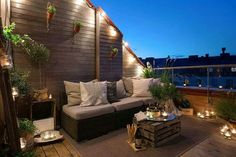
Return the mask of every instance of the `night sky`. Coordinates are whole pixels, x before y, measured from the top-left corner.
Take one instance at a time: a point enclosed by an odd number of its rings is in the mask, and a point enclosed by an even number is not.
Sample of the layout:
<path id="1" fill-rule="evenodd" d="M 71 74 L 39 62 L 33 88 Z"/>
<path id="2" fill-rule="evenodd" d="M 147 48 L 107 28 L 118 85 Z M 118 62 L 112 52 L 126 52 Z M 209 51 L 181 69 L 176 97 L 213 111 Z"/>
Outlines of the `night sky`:
<path id="1" fill-rule="evenodd" d="M 226 47 L 228 52 L 236 55 L 236 0 L 90 0 L 97 6 L 101 6 L 112 20 L 124 34 L 124 38 L 139 57 L 166 57 L 169 55 L 172 57 L 185 57 L 189 55 L 194 55 L 196 54 L 200 56 L 209 52 L 210 56 L 219 55 L 222 47 Z"/>

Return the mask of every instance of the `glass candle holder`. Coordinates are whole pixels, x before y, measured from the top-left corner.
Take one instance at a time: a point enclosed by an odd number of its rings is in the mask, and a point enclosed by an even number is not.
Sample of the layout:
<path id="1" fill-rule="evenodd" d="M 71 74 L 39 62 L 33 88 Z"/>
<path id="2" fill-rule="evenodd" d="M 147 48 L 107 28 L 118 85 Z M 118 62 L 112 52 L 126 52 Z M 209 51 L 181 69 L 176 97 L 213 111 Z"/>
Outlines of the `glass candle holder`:
<path id="1" fill-rule="evenodd" d="M 11 69 L 13 67 L 12 60 L 11 56 L 7 55 L 3 55 L 0 59 L 1 63 L 1 67 L 4 69 Z"/>

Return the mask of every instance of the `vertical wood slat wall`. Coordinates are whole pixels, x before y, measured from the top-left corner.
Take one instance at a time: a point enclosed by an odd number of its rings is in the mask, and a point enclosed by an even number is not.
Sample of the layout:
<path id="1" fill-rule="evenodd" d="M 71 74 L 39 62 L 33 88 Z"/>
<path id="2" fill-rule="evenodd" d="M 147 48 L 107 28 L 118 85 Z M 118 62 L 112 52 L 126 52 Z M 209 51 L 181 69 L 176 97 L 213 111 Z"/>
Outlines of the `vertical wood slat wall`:
<path id="1" fill-rule="evenodd" d="M 51 23 L 49 32 L 47 32 L 46 23 L 47 0 L 11 0 L 11 22 L 16 22 L 16 32 L 23 34 L 28 34 L 33 39 L 41 43 L 45 44 L 50 51 L 50 58 L 48 63 L 46 63 L 45 72 L 44 77 L 45 75 L 46 86 L 56 99 L 58 98 L 60 91 L 64 90 L 63 80 L 78 82 L 79 81 L 89 81 L 95 78 L 95 10 L 89 7 L 85 4 L 76 4 L 77 0 L 59 0 L 49 1 L 55 4 L 57 11 L 55 16 Z M 39 88 L 39 74 L 38 67 L 32 64 L 22 50 L 15 48 L 14 51 L 14 61 L 17 68 L 31 71 L 30 72 L 30 82 L 35 89 Z M 73 21 L 79 19 L 83 26 L 78 34 L 73 35 Z"/>
<path id="2" fill-rule="evenodd" d="M 122 35 L 118 30 L 116 36 L 111 36 L 110 32 L 111 24 L 100 15 L 100 20 L 99 39 L 99 47 L 96 43 L 96 10 L 85 4 L 78 4 L 78 0 L 50 0 L 55 4 L 57 11 L 55 16 L 51 23 L 50 30 L 51 31 L 47 32 L 46 23 L 47 0 L 11 0 L 11 22 L 16 22 L 16 33 L 23 34 L 28 34 L 33 39 L 46 45 L 46 46 L 51 52 L 49 61 L 44 68 L 45 85 L 57 100 L 58 100 L 60 92 L 64 90 L 63 80 L 78 82 L 79 81 L 89 81 L 97 77 L 101 80 L 117 80 L 121 78 L 123 74 L 131 76 L 134 73 L 132 69 L 123 68 L 123 63 L 126 68 L 127 61 L 122 59 L 126 57 L 122 49 Z M 28 57 L 19 48 L 14 48 L 13 59 L 14 57 L 14 62 L 17 68 L 30 71 L 30 80 L 32 87 L 36 89 L 39 88 L 39 71 L 37 65 L 32 65 Z M 83 26 L 80 32 L 73 37 L 73 21 L 79 19 Z M 118 48 L 119 52 L 115 59 L 111 62 L 109 55 L 111 51 L 111 46 Z M 96 58 L 96 45 L 99 50 L 99 58 Z M 96 61 L 100 62 L 96 65 Z M 95 71 L 99 71 L 98 75 Z"/>

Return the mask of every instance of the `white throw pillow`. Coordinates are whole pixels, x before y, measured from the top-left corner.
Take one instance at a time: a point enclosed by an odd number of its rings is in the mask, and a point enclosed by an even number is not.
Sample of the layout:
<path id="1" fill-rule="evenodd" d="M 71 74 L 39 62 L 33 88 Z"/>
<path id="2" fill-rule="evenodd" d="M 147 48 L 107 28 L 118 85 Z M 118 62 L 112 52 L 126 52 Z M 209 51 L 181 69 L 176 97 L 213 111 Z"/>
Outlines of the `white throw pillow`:
<path id="1" fill-rule="evenodd" d="M 80 84 L 80 83 L 71 82 L 67 81 L 64 81 L 65 88 L 67 96 L 68 105 L 79 105 L 81 102 Z"/>
<path id="2" fill-rule="evenodd" d="M 82 99 L 81 106 L 90 106 L 97 105 L 106 104 L 108 103 L 107 98 L 107 86 L 106 82 L 94 82 L 96 83 L 91 82 L 83 83 L 85 82 L 80 82 L 81 96 L 81 101 Z"/>
<path id="3" fill-rule="evenodd" d="M 126 91 L 124 85 L 123 80 L 120 80 L 116 82 L 116 86 L 117 98 L 120 99 L 127 97 L 126 96 Z"/>
<path id="4" fill-rule="evenodd" d="M 133 84 L 133 93 L 132 97 L 150 97 L 151 95 L 151 93 L 149 91 L 149 87 L 152 83 L 153 79 L 152 78 L 150 79 L 139 79 L 141 80 L 134 79 L 132 80 Z"/>

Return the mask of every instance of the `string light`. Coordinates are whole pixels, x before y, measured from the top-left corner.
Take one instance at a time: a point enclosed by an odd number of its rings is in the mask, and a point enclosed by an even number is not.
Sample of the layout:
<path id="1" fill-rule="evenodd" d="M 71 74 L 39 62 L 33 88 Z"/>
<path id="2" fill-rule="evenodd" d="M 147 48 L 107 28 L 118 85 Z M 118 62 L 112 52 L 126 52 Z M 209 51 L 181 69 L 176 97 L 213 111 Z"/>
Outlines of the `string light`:
<path id="1" fill-rule="evenodd" d="M 112 27 L 110 27 L 110 35 L 114 37 L 115 36 L 117 35 L 117 31 Z"/>

